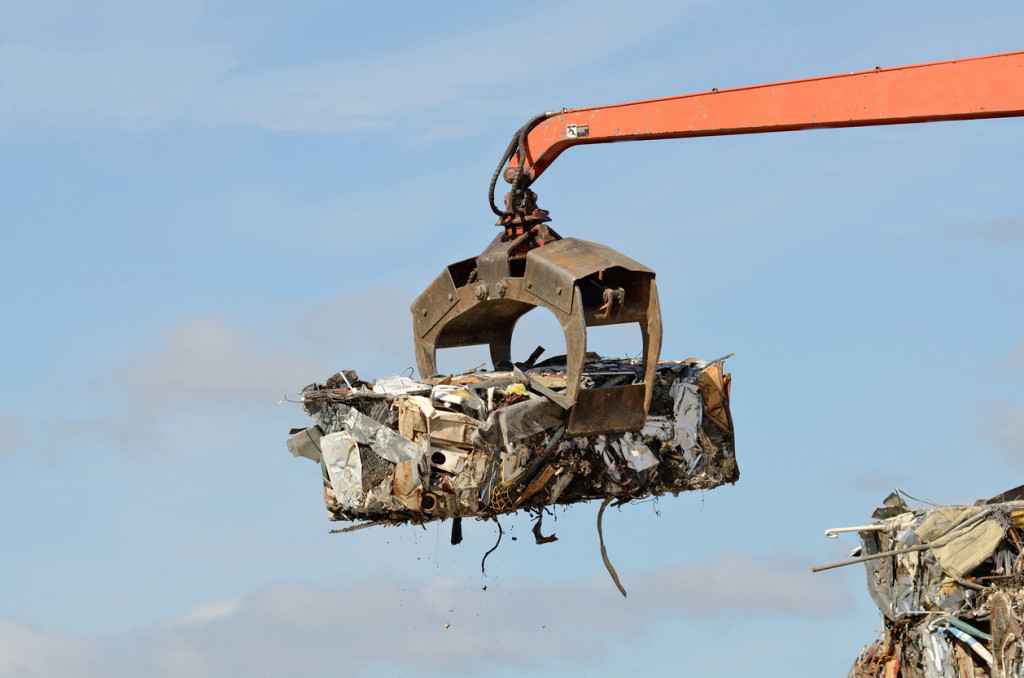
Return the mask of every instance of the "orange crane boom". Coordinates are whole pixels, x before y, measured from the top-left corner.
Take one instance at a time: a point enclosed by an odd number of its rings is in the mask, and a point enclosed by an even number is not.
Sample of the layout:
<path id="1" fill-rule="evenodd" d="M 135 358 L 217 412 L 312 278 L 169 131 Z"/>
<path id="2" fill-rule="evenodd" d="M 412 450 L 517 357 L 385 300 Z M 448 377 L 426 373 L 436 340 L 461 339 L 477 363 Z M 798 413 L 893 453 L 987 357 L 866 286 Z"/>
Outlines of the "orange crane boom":
<path id="1" fill-rule="evenodd" d="M 572 146 L 612 142 L 760 133 L 823 128 L 833 128 L 1024 116 L 1024 51 L 978 57 L 867 71 L 683 95 L 615 105 L 564 110 L 549 117 L 528 132 L 525 145 L 526 165 L 522 174 L 528 183 L 538 178 L 562 152 Z M 510 183 L 522 161 L 522 148 L 509 162 L 504 174 Z"/>
<path id="2" fill-rule="evenodd" d="M 546 224 L 550 219 L 528 187 L 569 147 L 588 144 L 972 119 L 1024 116 L 1024 51 L 995 55 L 728 89 L 599 107 L 569 109 L 537 115 L 516 132 L 491 178 L 489 199 L 503 229 L 480 256 L 449 265 L 412 304 L 417 363 L 421 376 L 435 373 L 437 348 L 488 344 L 495 367 L 511 370 L 511 338 L 517 319 L 534 308 L 544 307 L 555 315 L 566 337 L 566 390 L 552 399 L 565 410 L 566 435 L 587 435 L 638 430 L 643 424 L 652 395 L 663 332 L 654 271 L 610 248 L 574 238 L 563 238 Z M 644 382 L 590 390 L 582 387 L 589 326 L 638 323 L 643 343 Z M 502 210 L 493 201 L 496 181 L 501 174 L 512 185 Z"/>

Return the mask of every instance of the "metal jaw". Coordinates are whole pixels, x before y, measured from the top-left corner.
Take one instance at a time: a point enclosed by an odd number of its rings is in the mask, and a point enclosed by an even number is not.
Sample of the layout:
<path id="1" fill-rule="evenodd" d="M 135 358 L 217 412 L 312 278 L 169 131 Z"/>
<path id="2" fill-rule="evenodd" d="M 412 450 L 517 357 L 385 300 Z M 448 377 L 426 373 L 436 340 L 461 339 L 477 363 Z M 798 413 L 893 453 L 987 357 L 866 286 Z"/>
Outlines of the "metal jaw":
<path id="1" fill-rule="evenodd" d="M 449 265 L 412 304 L 417 364 L 421 377 L 435 375 L 437 348 L 489 344 L 492 363 L 511 362 L 511 337 L 519 317 L 539 306 L 555 314 L 565 336 L 567 367 L 567 434 L 573 436 L 634 431 L 642 428 L 651 399 L 662 339 L 662 327 L 654 272 L 607 246 L 571 238 L 562 239 L 542 225 L 510 239 L 502 232 L 479 257 Z M 589 389 L 580 388 L 587 345 L 586 327 L 638 322 L 643 339 L 644 383 Z M 542 244 L 520 254 L 538 234 L 538 229 L 545 229 Z"/>

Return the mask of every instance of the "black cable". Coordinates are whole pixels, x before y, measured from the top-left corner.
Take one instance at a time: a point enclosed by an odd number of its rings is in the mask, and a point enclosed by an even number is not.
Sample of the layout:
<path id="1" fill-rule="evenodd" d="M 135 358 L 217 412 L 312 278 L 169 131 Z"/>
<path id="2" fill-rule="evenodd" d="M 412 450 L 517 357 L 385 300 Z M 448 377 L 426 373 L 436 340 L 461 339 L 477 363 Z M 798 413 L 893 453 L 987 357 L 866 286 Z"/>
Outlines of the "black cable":
<path id="1" fill-rule="evenodd" d="M 500 217 L 504 216 L 505 212 L 497 207 L 494 202 L 494 191 L 496 186 L 497 180 L 506 164 L 515 152 L 516 147 L 518 140 L 518 131 L 510 142 L 506 150 L 492 176 L 489 187 L 489 203 L 493 212 Z"/>
<path id="2" fill-rule="evenodd" d="M 503 531 L 496 515 L 493 518 L 498 527 L 498 538 L 494 546 L 484 554 L 481 563 L 481 568 L 482 574 L 486 575 L 485 567 L 485 563 L 488 556 L 498 548 L 503 535 Z"/>
<path id="3" fill-rule="evenodd" d="M 520 155 L 520 163 L 519 163 L 511 185 L 511 193 L 512 199 L 509 208 L 520 218 L 524 217 L 523 211 L 526 207 L 526 202 L 524 194 L 525 189 L 529 184 L 523 185 L 524 177 L 524 168 L 527 161 L 526 154 L 526 143 L 529 132 L 532 128 L 525 125 L 519 130 L 519 139 L 518 148 Z"/>
<path id="4" fill-rule="evenodd" d="M 530 131 L 544 120 L 558 113 L 556 112 L 547 112 L 534 116 L 515 133 L 492 176 L 489 188 L 488 197 L 490 206 L 495 215 L 502 217 L 507 216 L 510 210 L 519 211 L 510 205 L 508 210 L 499 209 L 496 205 L 494 199 L 494 193 L 498 178 L 511 158 L 519 151 L 521 158 L 521 162 L 517 167 L 516 174 L 512 182 L 512 193 L 517 196 L 527 186 L 520 186 L 523 179 L 526 160 L 526 139 Z"/>

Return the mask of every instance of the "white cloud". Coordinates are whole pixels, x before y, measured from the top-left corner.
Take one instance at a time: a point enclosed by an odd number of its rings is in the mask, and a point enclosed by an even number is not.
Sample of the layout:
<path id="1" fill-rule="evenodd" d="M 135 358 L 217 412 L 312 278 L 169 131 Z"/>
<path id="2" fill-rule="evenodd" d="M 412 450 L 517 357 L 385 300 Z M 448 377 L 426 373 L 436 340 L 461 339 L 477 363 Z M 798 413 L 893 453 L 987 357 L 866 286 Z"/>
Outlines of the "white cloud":
<path id="1" fill-rule="evenodd" d="M 195 605 L 185 613 L 166 622 L 165 626 L 170 628 L 192 626 L 204 624 L 228 617 L 239 611 L 242 603 L 241 598 L 232 598 L 210 601 Z"/>
<path id="2" fill-rule="evenodd" d="M 21 447 L 25 439 L 25 431 L 22 423 L 10 415 L 0 412 L 0 454 L 3 454 L 15 451 Z"/>
<path id="3" fill-rule="evenodd" d="M 985 436 L 993 441 L 998 451 L 1008 460 L 1019 467 L 1024 465 L 1024 404 L 1003 402 L 987 408 L 985 418 Z"/>
<path id="4" fill-rule="evenodd" d="M 269 129 L 333 133 L 389 126 L 408 113 L 446 104 L 469 92 L 529 79 L 542 73 L 563 72 L 612 53 L 660 29 L 661 25 L 632 14 L 610 25 L 599 8 L 592 7 L 573 22 L 543 24 L 523 33 L 524 42 L 516 51 L 515 68 L 495 67 L 495 61 L 480 55 L 492 55 L 499 60 L 504 56 L 499 46 L 508 45 L 508 26 L 494 26 L 441 40 L 413 45 L 406 50 L 370 59 L 359 58 L 273 71 L 261 71 L 225 80 L 197 105 L 198 116 L 220 122 L 246 124 Z M 557 42 L 574 45 L 575 59 L 553 60 L 544 46 Z M 572 7 L 560 8 L 572 15 Z"/>
<path id="5" fill-rule="evenodd" d="M 216 318 L 200 318 L 173 324 L 162 331 L 159 347 L 142 353 L 133 358 L 113 376 L 115 381 L 127 387 L 135 401 L 142 400 L 159 405 L 210 398 L 270 397 L 294 390 L 325 370 L 321 362 L 284 347 L 276 348 L 268 342 L 261 342 L 259 336 Z"/>
<path id="6" fill-rule="evenodd" d="M 199 42 L 192 35 L 209 2 L 188 0 L 163 7 L 108 0 L 83 6 L 63 2 L 33 3 L 31 8 L 8 8 L 3 15 L 6 31 L 0 68 L 3 95 L 0 99 L 0 114 L 17 119 L 73 119 L 75 124 L 103 121 L 157 123 L 178 118 L 204 87 L 211 86 L 238 62 L 235 48 L 228 43 Z"/>
<path id="7" fill-rule="evenodd" d="M 369 380 L 414 366 L 412 317 L 409 308 L 413 295 L 388 288 L 371 288 L 359 290 L 349 290 L 300 314 L 291 324 L 316 355 L 329 356 L 345 363 L 332 363 L 332 369 L 357 369 L 362 377 Z M 321 379 L 331 375 L 322 373 Z"/>
<path id="8" fill-rule="evenodd" d="M 639 593 L 652 608 L 661 610 L 662 614 L 672 614 L 672 610 L 683 609 L 709 614 L 753 613 L 770 614 L 833 614 L 842 609 L 845 592 L 834 588 L 834 582 L 811 575 L 811 564 L 800 559 L 777 558 L 753 560 L 735 551 L 726 550 L 715 561 L 695 562 L 660 570 L 643 580 Z"/>
<path id="9" fill-rule="evenodd" d="M 45 15 L 14 16 L 14 25 L 30 24 L 34 30 L 14 33 L 6 40 L 0 74 L 6 92 L 0 101 L 0 115 L 22 120 L 57 119 L 133 121 L 151 125 L 181 119 L 282 130 L 333 133 L 388 127 L 409 113 L 451 103 L 476 91 L 568 73 L 636 44 L 662 30 L 687 9 L 684 5 L 651 1 L 622 13 L 614 3 L 568 2 L 547 8 L 547 13 L 567 20 L 535 22 L 528 17 L 504 17 L 502 21 L 460 34 L 437 36 L 370 58 L 363 55 L 336 58 L 289 68 L 245 70 L 247 45 L 227 26 L 214 38 L 203 30 L 207 2 L 174 3 L 174 10 L 135 9 L 134 3 L 106 2 L 90 13 L 71 13 L 70 19 L 46 21 Z M 459 132 L 427 119 L 425 138 Z M 554 58 L 551 45 L 572 45 L 571 58 Z M 510 23 L 523 22 L 523 30 L 510 30 Z"/>
<path id="10" fill-rule="evenodd" d="M 1016 383 L 1020 383 L 1021 379 L 1024 378 L 1024 342 L 1019 342 L 1008 354 L 995 361 L 990 368 L 990 372 L 999 377 L 1012 380 Z"/>
<path id="11" fill-rule="evenodd" d="M 103 657 L 107 650 L 98 642 L 63 634 L 47 634 L 28 626 L 0 618 L 0 678 L 29 678 L 64 675 L 101 676 L 103 672 Z"/>
<path id="12" fill-rule="evenodd" d="M 971 231 L 975 236 L 981 239 L 1003 244 L 1024 243 L 1024 220 L 1010 217 L 1005 217 L 977 227 Z"/>
<path id="13" fill-rule="evenodd" d="M 49 422 L 47 433 L 61 437 L 98 439 L 137 454 L 142 440 L 146 449 L 181 450 L 207 450 L 234 443 L 231 431 L 257 430 L 285 413 L 270 410 L 285 397 L 296 397 L 303 387 L 314 382 L 321 383 L 340 369 L 354 369 L 367 381 L 414 367 L 411 318 L 407 295 L 385 287 L 343 292 L 323 303 L 311 304 L 309 300 L 283 301 L 265 310 L 262 326 L 249 327 L 218 317 L 189 318 L 155 330 L 147 347 L 136 352 L 108 374 L 92 378 L 89 389 L 92 415 L 76 412 Z M 23 434 L 16 421 L 0 416 L 0 452 L 16 447 Z M 304 418 L 297 406 L 293 406 L 296 424 Z M 283 442 L 287 426 L 280 429 Z"/>
<path id="14" fill-rule="evenodd" d="M 996 450 L 1012 463 L 1020 466 L 1024 465 L 1024 402 L 1019 397 L 1024 394 L 1019 388 L 1024 379 L 1024 342 L 1019 342 L 1007 353 L 986 365 L 985 374 L 992 380 L 1009 386 L 998 399 L 992 396 L 979 400 L 977 406 L 980 411 L 979 419 L 982 425 L 981 435 L 994 443 Z"/>
<path id="15" fill-rule="evenodd" d="M 623 601 L 605 573 L 562 582 L 520 578 L 495 582 L 484 592 L 478 583 L 439 578 L 418 587 L 381 579 L 348 581 L 335 590 L 285 585 L 241 599 L 220 600 L 201 605 L 161 626 L 117 640 L 94 641 L 41 634 L 7 621 L 0 638 L 24 638 L 26 643 L 9 642 L 1 675 L 45 676 L 61 672 L 86 678 L 103 675 L 190 676 L 196 678 L 243 675 L 279 676 L 364 675 L 381 660 L 401 667 L 404 675 L 426 675 L 435 671 L 464 676 L 486 668 L 542 667 L 562 661 L 580 662 L 581 666 L 601 667 L 606 646 L 639 642 L 647 630 L 674 620 L 719 618 L 838 614 L 845 610 L 845 591 L 834 589 L 835 579 L 813 578 L 807 563 L 797 559 L 756 561 L 734 552 L 725 552 L 716 559 L 662 567 L 650 572 L 623 572 L 631 597 Z M 65 651 L 52 661 L 32 661 L 31 657 L 47 657 L 50 646 L 60 645 Z M 13 666 L 24 666 L 21 675 L 11 670 Z"/>

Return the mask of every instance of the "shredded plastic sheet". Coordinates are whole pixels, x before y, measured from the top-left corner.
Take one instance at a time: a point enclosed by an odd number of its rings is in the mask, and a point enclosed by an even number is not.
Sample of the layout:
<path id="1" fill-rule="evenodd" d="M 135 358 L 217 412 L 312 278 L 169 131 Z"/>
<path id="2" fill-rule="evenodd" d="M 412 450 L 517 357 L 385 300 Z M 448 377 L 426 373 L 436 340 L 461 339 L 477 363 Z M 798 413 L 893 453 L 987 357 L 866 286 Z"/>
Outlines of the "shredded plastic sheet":
<path id="1" fill-rule="evenodd" d="M 522 372 L 474 372 L 419 381 L 393 374 L 370 385 L 348 370 L 304 389 L 300 403 L 315 425 L 293 431 L 287 445 L 294 455 L 320 461 L 325 503 L 331 520 L 397 524 L 467 517 L 491 518 L 507 513 L 598 499 L 624 502 L 670 493 L 715 487 L 738 480 L 729 397 L 730 375 L 722 370 L 723 361 L 664 361 L 659 364 L 657 382 L 646 422 L 640 431 L 585 437 L 565 437 L 566 411 L 558 401 L 565 388 L 564 357 L 549 360 Z M 641 361 L 600 358 L 590 354 L 584 372 L 583 386 L 591 388 L 643 381 Z"/>
<path id="2" fill-rule="evenodd" d="M 827 531 L 829 537 L 845 531 L 859 531 L 861 545 L 848 560 L 814 569 L 818 570 L 862 561 L 866 569 L 868 592 L 882 614 L 884 629 L 879 639 L 863 649 L 851 668 L 847 678 L 959 678 L 963 676 L 1001 678 L 1024 676 L 1024 645 L 1021 628 L 1024 611 L 1024 485 L 988 501 L 981 500 L 973 506 L 930 506 L 913 510 L 894 492 L 874 515 L 881 523 Z"/>

